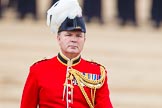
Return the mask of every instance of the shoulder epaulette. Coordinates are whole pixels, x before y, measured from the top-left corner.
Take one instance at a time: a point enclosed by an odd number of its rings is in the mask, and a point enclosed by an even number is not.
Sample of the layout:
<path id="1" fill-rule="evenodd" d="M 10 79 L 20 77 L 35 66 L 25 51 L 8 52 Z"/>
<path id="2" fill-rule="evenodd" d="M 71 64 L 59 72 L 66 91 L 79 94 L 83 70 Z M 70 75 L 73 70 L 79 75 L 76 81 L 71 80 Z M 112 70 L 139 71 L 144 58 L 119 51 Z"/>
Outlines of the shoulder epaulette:
<path id="1" fill-rule="evenodd" d="M 50 59 L 44 58 L 43 59 L 36 62 L 31 66 L 33 66 L 42 62 L 49 60 Z"/>
<path id="2" fill-rule="evenodd" d="M 96 62 L 92 60 L 90 61 L 87 60 L 87 62 L 100 66 L 102 66 L 105 70 L 105 67 L 103 65 Z"/>

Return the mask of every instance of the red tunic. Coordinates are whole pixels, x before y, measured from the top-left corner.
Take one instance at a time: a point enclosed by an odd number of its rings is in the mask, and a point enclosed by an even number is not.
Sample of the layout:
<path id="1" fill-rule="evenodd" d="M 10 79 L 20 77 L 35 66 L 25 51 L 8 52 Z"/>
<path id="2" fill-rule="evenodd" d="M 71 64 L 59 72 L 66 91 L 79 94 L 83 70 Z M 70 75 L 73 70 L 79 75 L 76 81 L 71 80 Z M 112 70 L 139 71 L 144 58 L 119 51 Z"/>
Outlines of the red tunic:
<path id="1" fill-rule="evenodd" d="M 65 83 L 67 66 L 66 64 L 66 60 L 60 59 L 59 60 L 59 56 L 56 56 L 56 57 L 38 62 L 31 66 L 29 74 L 25 84 L 21 102 L 21 104 L 20 108 L 37 108 L 38 105 L 39 107 L 40 108 L 67 108 L 67 106 L 66 97 L 63 101 L 63 91 L 64 87 L 63 84 Z M 95 107 L 93 108 L 112 108 L 112 105 L 110 101 L 109 95 L 109 91 L 107 81 L 107 76 L 104 84 L 101 88 L 96 90 L 95 103 Z M 89 62 L 81 58 L 78 58 L 71 68 L 73 68 L 81 72 L 86 73 L 89 75 L 95 74 L 96 75 L 100 75 L 100 70 L 99 65 L 91 62 Z M 74 83 L 73 98 L 73 103 L 68 102 L 68 108 L 89 108 L 89 106 L 86 101 L 78 85 Z M 84 87 L 84 88 L 89 98 L 91 99 L 91 89 L 85 86 Z"/>

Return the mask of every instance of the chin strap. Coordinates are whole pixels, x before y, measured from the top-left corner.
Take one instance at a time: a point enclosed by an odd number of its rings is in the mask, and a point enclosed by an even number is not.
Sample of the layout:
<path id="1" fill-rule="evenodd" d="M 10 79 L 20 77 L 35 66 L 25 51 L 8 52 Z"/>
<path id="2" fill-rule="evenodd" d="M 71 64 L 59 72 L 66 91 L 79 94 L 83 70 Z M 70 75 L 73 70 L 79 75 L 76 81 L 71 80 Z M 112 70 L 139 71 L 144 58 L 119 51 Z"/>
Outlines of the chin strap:
<path id="1" fill-rule="evenodd" d="M 75 78 L 82 93 L 88 104 L 90 108 L 94 108 L 95 100 L 96 89 L 97 89 L 101 88 L 104 83 L 105 79 L 105 73 L 106 73 L 104 68 L 101 66 L 100 67 L 101 75 L 100 79 L 96 80 L 88 79 L 86 76 L 82 75 L 82 73 L 77 70 L 73 69 L 72 68 L 68 70 L 68 74 L 67 74 L 66 78 L 72 82 L 73 79 L 74 78 Z M 91 88 L 91 101 L 89 98 L 86 92 L 83 87 L 83 84 L 88 87 Z M 74 83 L 71 83 L 70 86 L 72 91 L 71 91 L 73 94 L 73 87 L 74 89 L 73 84 Z M 66 81 L 64 85 L 65 87 L 66 85 Z"/>

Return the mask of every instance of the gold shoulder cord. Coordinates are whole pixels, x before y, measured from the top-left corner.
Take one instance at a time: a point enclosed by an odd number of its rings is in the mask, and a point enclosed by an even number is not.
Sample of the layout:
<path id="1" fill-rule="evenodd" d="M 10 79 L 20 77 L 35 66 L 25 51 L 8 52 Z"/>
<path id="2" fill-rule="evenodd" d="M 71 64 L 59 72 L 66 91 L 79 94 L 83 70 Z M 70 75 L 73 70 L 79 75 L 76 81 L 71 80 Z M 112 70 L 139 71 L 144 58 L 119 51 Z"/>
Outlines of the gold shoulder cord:
<path id="1" fill-rule="evenodd" d="M 89 79 L 85 76 L 81 74 L 82 73 L 77 70 L 73 69 L 71 69 L 69 70 L 69 74 L 72 74 L 68 76 L 70 77 L 71 75 L 74 76 L 83 95 L 85 98 L 90 108 L 94 108 L 94 104 L 95 98 L 96 89 L 97 89 L 101 88 L 104 83 L 105 79 L 105 69 L 101 66 L 100 65 L 101 77 L 99 80 L 93 80 Z M 91 95 L 92 103 L 90 100 L 88 97 L 88 96 L 83 87 L 81 84 L 81 83 L 90 88 L 91 88 Z"/>

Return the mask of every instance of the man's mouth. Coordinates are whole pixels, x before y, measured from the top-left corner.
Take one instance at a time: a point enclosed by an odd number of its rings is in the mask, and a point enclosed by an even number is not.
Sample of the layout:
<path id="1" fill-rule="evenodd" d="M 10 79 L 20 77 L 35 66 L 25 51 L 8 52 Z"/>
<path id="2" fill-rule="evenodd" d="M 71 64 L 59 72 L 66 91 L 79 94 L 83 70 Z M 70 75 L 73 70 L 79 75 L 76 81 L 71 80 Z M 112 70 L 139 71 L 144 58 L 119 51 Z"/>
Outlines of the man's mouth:
<path id="1" fill-rule="evenodd" d="M 69 47 L 73 49 L 78 47 L 74 45 L 69 45 Z"/>

